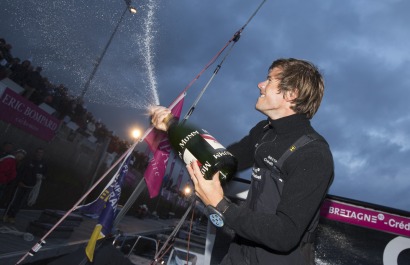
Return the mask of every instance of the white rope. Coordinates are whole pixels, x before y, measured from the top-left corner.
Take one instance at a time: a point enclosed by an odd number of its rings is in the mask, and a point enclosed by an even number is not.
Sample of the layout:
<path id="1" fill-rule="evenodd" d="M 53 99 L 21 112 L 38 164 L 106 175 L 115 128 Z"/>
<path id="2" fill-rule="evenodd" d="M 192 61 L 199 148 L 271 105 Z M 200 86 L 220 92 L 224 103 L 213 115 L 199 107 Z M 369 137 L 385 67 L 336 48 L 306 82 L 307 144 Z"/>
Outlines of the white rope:
<path id="1" fill-rule="evenodd" d="M 19 231 L 15 228 L 13 227 L 3 226 L 1 227 L 0 228 L 0 233 L 5 234 L 11 234 L 16 236 L 20 236 L 22 235 L 25 241 L 31 241 L 35 238 L 34 237 L 31 233 L 23 232 Z"/>
<path id="2" fill-rule="evenodd" d="M 31 191 L 29 195 L 29 196 L 28 200 L 27 205 L 31 207 L 32 206 L 34 205 L 38 197 L 40 190 L 40 189 L 42 182 L 42 178 L 43 178 L 42 174 L 37 174 L 36 177 L 37 177 L 37 181 L 36 184 Z"/>

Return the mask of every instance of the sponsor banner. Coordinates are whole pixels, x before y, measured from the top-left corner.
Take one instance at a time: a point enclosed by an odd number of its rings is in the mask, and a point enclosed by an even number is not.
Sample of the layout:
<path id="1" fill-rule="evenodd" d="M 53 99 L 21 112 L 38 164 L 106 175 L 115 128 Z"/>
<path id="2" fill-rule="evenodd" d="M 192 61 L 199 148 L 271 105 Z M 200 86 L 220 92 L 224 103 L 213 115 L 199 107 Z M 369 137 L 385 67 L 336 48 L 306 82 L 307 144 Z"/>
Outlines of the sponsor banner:
<path id="1" fill-rule="evenodd" d="M 0 99 L 0 119 L 13 125 L 37 137 L 47 141 L 51 141 L 60 125 L 60 120 L 52 116 L 36 105 L 8 88 L 6 88 Z"/>
<path id="2" fill-rule="evenodd" d="M 365 227 L 395 234 L 410 237 L 410 217 L 401 216 L 361 206 L 328 199 L 326 199 L 321 209 L 321 216 L 326 218 L 332 220 Z"/>

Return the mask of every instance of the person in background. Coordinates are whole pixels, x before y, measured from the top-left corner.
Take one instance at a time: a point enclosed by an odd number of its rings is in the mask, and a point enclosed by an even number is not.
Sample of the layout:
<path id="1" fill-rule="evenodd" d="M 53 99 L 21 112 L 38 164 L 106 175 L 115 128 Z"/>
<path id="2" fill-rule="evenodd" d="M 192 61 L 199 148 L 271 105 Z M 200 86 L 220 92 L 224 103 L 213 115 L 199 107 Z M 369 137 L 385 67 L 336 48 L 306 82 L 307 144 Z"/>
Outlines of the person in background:
<path id="1" fill-rule="evenodd" d="M 8 204 L 8 206 L 3 217 L 4 222 L 14 223 L 17 214 L 21 207 L 22 207 L 29 202 L 29 195 L 33 196 L 32 192 L 36 190 L 37 187 L 41 186 L 41 182 L 46 178 L 47 170 L 47 166 L 44 160 L 44 148 L 37 148 L 35 152 L 34 158 L 28 161 L 21 166 L 21 173 L 17 176 L 18 180 L 18 184 L 16 189 L 11 200 Z"/>
<path id="2" fill-rule="evenodd" d="M 5 142 L 2 147 L 2 150 L 0 156 L 0 200 L 3 196 L 4 191 L 9 183 L 15 179 L 16 175 L 16 160 L 13 154 L 12 155 L 13 146 L 10 142 Z"/>
<path id="3" fill-rule="evenodd" d="M 219 217 L 215 224 L 227 227 L 236 234 L 221 264 L 226 265 L 255 265 L 259 264 L 280 265 L 301 265 L 314 264 L 314 248 L 313 243 L 314 235 L 319 219 L 320 207 L 333 180 L 334 166 L 331 151 L 325 139 L 317 133 L 311 125 L 310 120 L 318 110 L 324 93 L 324 83 L 321 74 L 312 63 L 302 60 L 290 58 L 275 60 L 269 68 L 267 78 L 258 84 L 259 96 L 256 103 L 256 109 L 268 117 L 258 122 L 245 137 L 227 148 L 238 160 L 238 170 L 252 169 L 250 189 L 245 202 L 239 206 L 225 197 L 219 178 L 219 172 L 214 175 L 212 180 L 204 179 L 196 160 L 186 167 L 195 186 L 195 193 L 207 207 L 208 211 Z M 166 131 L 167 127 L 163 120 L 170 113 L 169 109 L 155 106 L 152 110 L 152 123 L 158 129 Z"/>
<path id="4" fill-rule="evenodd" d="M 8 68 L 7 67 L 8 63 L 6 59 L 5 60 L 4 55 L 2 51 L 0 51 L 0 80 L 1 80 L 9 76 L 10 74 L 10 72 Z"/>
<path id="5" fill-rule="evenodd" d="M 12 153 L 14 149 L 14 147 L 13 143 L 9 142 L 4 142 L 2 146 L 2 148 L 0 152 L 0 158 L 1 158 L 8 155 Z"/>
<path id="6" fill-rule="evenodd" d="M 4 203 L 10 201 L 12 195 L 17 186 L 19 180 L 18 179 L 19 174 L 20 176 L 22 166 L 24 162 L 24 158 L 26 157 L 27 153 L 24 149 L 18 149 L 12 153 L 15 159 L 16 169 L 16 177 L 12 180 L 8 182 L 3 192 L 3 199 L 2 203 Z M 1 200 L 2 199 L 0 195 L 0 202 Z M 6 206 L 7 208 L 7 203 Z"/>
<path id="7" fill-rule="evenodd" d="M 24 149 L 19 149 L 15 151 L 14 154 L 16 160 L 16 164 L 17 174 L 18 174 L 20 168 L 23 163 L 24 158 L 26 157 L 27 153 Z"/>

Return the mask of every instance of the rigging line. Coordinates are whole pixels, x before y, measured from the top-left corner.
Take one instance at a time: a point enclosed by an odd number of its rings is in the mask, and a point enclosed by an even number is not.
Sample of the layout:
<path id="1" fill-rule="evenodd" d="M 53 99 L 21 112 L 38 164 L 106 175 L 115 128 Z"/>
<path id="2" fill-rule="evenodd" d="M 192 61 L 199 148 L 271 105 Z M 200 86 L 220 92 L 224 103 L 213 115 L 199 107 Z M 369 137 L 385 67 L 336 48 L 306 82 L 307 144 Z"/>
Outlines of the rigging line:
<path id="1" fill-rule="evenodd" d="M 266 1 L 267 0 L 263 0 L 258 7 L 254 12 L 249 18 L 245 24 L 241 27 L 225 45 L 208 63 L 197 75 L 184 89 L 183 92 L 186 92 L 193 84 L 196 80 L 198 80 L 201 75 L 212 65 L 228 46 L 231 42 L 237 42 L 239 39 L 240 35 L 246 27 L 258 12 L 263 5 Z"/>
<path id="2" fill-rule="evenodd" d="M 229 50 L 222 60 L 218 65 L 214 71 L 213 75 L 211 77 L 208 81 L 207 83 L 202 89 L 200 93 L 191 106 L 186 115 L 185 115 L 183 120 L 182 123 L 185 123 L 189 118 L 192 114 L 196 107 L 196 106 L 208 87 L 211 83 L 222 66 L 223 63 L 227 57 L 230 53 L 236 42 L 234 42 Z"/>
<path id="3" fill-rule="evenodd" d="M 193 209 L 192 212 L 190 223 L 189 231 L 187 241 L 187 249 L 186 264 L 190 263 L 189 262 L 190 246 L 191 236 L 193 224 L 195 209 Z"/>
<path id="4" fill-rule="evenodd" d="M 263 0 L 258 7 L 251 16 L 248 20 L 240 30 L 241 33 L 244 29 L 254 17 L 259 11 L 260 9 L 266 1 L 267 0 Z"/>
<path id="5" fill-rule="evenodd" d="M 188 214 L 195 204 L 196 202 L 196 198 L 195 196 L 192 200 L 190 205 L 181 219 L 167 239 L 161 248 L 156 254 L 154 258 L 154 261 L 157 261 L 159 257 L 161 257 L 166 253 L 165 249 L 166 249 L 168 244 L 172 241 L 173 241 L 175 237 L 179 231 L 183 224 Z"/>
<path id="6" fill-rule="evenodd" d="M 197 75 L 188 85 L 184 88 L 183 93 L 187 91 L 193 84 L 196 80 L 198 80 L 201 75 L 210 67 L 223 52 L 230 43 L 232 40 L 233 39 L 229 40 L 221 50 L 210 60 L 207 64 Z"/>
<path id="7" fill-rule="evenodd" d="M 208 64 L 197 77 L 193 80 L 191 82 L 184 90 L 185 93 L 189 87 L 193 84 L 193 82 L 197 80 L 200 76 L 220 55 L 226 48 L 231 42 L 232 44 L 230 48 L 214 71 L 213 75 L 211 77 L 208 81 L 206 85 L 204 86 L 192 105 L 184 117 L 182 123 L 185 123 L 189 118 L 192 114 L 196 107 L 196 106 L 210 84 L 213 80 L 216 75 L 219 71 L 222 66 L 222 65 L 232 50 L 237 41 L 240 39 L 241 34 L 245 28 L 255 16 L 266 1 L 267 0 L 263 0 L 258 7 L 243 26 L 242 25 L 241 29 L 236 32 L 233 36 L 227 43 L 218 53 L 211 61 L 212 63 L 208 63 Z"/>

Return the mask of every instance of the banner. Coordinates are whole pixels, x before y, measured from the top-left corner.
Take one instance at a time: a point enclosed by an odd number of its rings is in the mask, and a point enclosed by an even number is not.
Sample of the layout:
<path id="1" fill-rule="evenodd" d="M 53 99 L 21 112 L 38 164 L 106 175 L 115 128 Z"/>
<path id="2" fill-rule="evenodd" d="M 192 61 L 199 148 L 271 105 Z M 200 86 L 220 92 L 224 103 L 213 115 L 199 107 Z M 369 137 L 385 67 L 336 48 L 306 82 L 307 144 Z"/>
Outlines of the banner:
<path id="1" fill-rule="evenodd" d="M 147 142 L 150 149 L 154 154 L 150 161 L 146 170 L 144 176 L 151 199 L 158 195 L 161 188 L 162 182 L 165 172 L 171 150 L 171 149 L 166 132 L 159 131 L 154 129 L 145 137 L 145 141 Z M 185 94 L 181 94 L 174 102 L 170 107 L 172 113 L 174 117 L 179 119 L 182 110 Z"/>
<path id="2" fill-rule="evenodd" d="M 350 203 L 343 202 L 330 199 L 326 199 L 321 208 L 321 215 L 327 219 L 364 227 L 394 234 L 410 237 L 410 217 L 401 216 L 362 206 L 355 205 Z"/>
<path id="3" fill-rule="evenodd" d="M 9 88 L 6 88 L 0 99 L 0 119 L 37 137 L 46 141 L 52 140 L 55 135 L 60 124 L 60 120 L 59 120 L 40 108 L 32 102 L 21 96 Z"/>
<path id="4" fill-rule="evenodd" d="M 378 206 L 372 206 L 368 204 L 354 201 L 351 202 L 332 199 L 327 198 L 321 209 L 321 218 L 316 237 L 315 245 L 316 249 L 316 264 L 351 264 L 374 265 L 405 265 L 410 264 L 410 217 L 403 214 L 406 213 L 395 213 L 393 209 L 378 209 Z"/>

